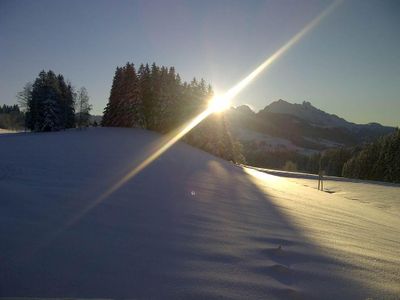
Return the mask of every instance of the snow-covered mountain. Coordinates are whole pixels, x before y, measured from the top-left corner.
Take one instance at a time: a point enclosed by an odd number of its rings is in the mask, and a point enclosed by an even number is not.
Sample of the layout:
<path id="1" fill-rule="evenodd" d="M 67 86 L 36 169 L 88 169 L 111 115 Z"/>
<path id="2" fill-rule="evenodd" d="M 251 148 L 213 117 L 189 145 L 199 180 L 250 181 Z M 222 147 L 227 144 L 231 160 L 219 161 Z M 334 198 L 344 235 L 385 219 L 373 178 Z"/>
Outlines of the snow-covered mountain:
<path id="1" fill-rule="evenodd" d="M 121 179 L 160 145 L 161 136 L 145 130 L 117 128 L 92 128 L 52 133 L 0 134 L 0 298 L 45 298 L 180 299 L 395 299 L 400 293 L 398 247 L 400 242 L 399 201 L 384 202 L 385 185 L 375 194 L 373 184 L 361 183 L 356 202 L 335 194 L 326 193 L 278 177 L 234 165 L 182 143 L 177 144 L 141 172 L 120 187 Z M 111 194 L 106 192 L 119 187 Z M 393 195 L 400 194 L 390 190 Z"/>
<path id="2" fill-rule="evenodd" d="M 263 135 L 263 139 L 255 138 L 253 140 L 258 142 L 264 140 L 268 140 L 267 144 L 271 146 L 275 143 L 277 139 L 286 140 L 286 144 L 292 144 L 286 149 L 290 151 L 294 149 L 308 153 L 334 147 L 347 146 L 353 146 L 365 142 L 373 140 L 382 135 L 392 132 L 395 128 L 384 126 L 377 123 L 361 124 L 356 124 L 348 121 L 333 114 L 327 113 L 315 107 L 309 102 L 304 102 L 301 104 L 292 104 L 281 99 L 270 104 L 263 109 L 256 113 L 247 106 L 240 106 L 233 109 L 227 114 L 231 124 L 233 133 L 242 141 L 248 141 L 250 136 L 258 136 Z"/>
<path id="3" fill-rule="evenodd" d="M 309 102 L 305 101 L 301 104 L 294 103 L 294 104 L 288 102 L 281 99 L 280 100 L 273 102 L 264 108 L 264 111 L 272 113 L 286 114 L 294 116 L 306 121 L 313 125 L 331 127 L 341 127 L 350 128 L 356 124 L 348 122 L 344 119 L 337 116 L 333 114 L 329 114 L 315 107 Z"/>

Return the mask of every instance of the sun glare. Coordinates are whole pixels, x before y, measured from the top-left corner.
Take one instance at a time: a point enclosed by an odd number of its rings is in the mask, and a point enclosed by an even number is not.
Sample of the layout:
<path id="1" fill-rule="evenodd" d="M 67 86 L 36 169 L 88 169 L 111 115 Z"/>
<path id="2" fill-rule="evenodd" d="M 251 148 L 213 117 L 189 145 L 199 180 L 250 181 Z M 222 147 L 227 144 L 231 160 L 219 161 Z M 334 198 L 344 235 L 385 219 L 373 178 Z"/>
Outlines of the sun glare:
<path id="1" fill-rule="evenodd" d="M 162 145 L 147 155 L 145 159 L 101 195 L 92 202 L 79 213 L 72 218 L 66 225 L 64 229 L 71 226 L 84 216 L 89 211 L 117 190 L 129 180 L 135 176 L 165 152 L 191 130 L 211 114 L 221 112 L 227 109 L 231 106 L 231 100 L 246 87 L 264 70 L 287 51 L 312 29 L 317 26 L 319 22 L 337 7 L 344 0 L 336 0 L 326 9 L 299 32 L 294 36 L 285 44 L 263 62 L 249 74 L 226 92 L 221 95 L 216 95 L 208 102 L 208 106 L 205 110 L 181 127 L 164 137 Z"/>
<path id="2" fill-rule="evenodd" d="M 214 96 L 213 98 L 209 100 L 208 107 L 208 108 L 212 113 L 215 112 L 221 112 L 229 108 L 231 104 L 231 103 L 228 97 L 220 96 Z"/>

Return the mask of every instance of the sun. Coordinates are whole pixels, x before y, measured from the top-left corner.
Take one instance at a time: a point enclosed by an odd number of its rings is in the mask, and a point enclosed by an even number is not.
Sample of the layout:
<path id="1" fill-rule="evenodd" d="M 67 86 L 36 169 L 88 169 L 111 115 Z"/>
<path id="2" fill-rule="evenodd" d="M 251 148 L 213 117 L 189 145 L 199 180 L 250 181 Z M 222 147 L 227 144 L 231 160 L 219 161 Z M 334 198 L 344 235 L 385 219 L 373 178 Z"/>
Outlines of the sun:
<path id="1" fill-rule="evenodd" d="M 211 113 L 218 112 L 216 113 L 221 112 L 227 109 L 231 106 L 231 103 L 229 98 L 225 96 L 219 96 L 217 95 L 210 99 L 208 105 L 208 109 Z"/>

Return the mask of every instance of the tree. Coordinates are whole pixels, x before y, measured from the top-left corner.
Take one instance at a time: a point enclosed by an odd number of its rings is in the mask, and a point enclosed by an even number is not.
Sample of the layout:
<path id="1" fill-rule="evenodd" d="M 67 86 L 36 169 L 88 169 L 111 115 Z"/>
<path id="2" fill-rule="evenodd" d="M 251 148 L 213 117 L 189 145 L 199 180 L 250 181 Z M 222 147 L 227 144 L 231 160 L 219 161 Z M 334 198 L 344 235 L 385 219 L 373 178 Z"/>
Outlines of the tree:
<path id="1" fill-rule="evenodd" d="M 31 82 L 27 82 L 29 83 L 26 83 L 22 90 L 19 92 L 17 94 L 18 103 L 22 111 L 26 111 L 28 108 L 29 101 L 31 100 L 32 90 L 32 86 L 33 86 Z"/>
<path id="2" fill-rule="evenodd" d="M 60 129 L 61 118 L 60 112 L 56 98 L 55 92 L 53 90 L 49 90 L 45 97 L 43 101 L 43 112 L 42 110 L 43 119 L 40 125 L 40 131 L 56 131 Z"/>
<path id="3" fill-rule="evenodd" d="M 89 127 L 90 112 L 93 106 L 89 104 L 89 97 L 87 91 L 85 87 L 81 87 L 77 93 L 76 103 L 77 109 L 77 124 L 79 128 L 85 127 Z"/>
<path id="4" fill-rule="evenodd" d="M 131 62 L 122 67 L 117 67 L 113 80 L 109 100 L 104 111 L 102 126 L 137 127 L 167 133 L 177 128 L 194 117 L 206 108 L 207 102 L 212 96 L 213 92 L 211 87 L 202 78 L 199 82 L 195 77 L 190 83 L 182 82 L 179 76 L 173 67 L 158 66 L 154 63 L 150 66 L 146 64 L 141 64 L 137 71 Z M 240 153 L 241 149 L 240 144 L 231 137 L 222 114 L 218 117 L 210 117 L 191 132 L 184 140 L 189 143 L 228 160 L 243 161 L 243 157 Z"/>
<path id="5" fill-rule="evenodd" d="M 0 128 L 15 130 L 19 130 L 23 128 L 24 126 L 24 113 L 20 111 L 19 106 L 17 105 L 7 106 L 9 105 L 2 105 L 4 106 L 0 106 Z"/>
<path id="6" fill-rule="evenodd" d="M 60 117 L 62 121 L 62 128 L 71 128 L 75 127 L 75 98 L 76 96 L 70 83 L 65 83 L 63 75 L 58 75 L 57 77 L 59 85 L 60 95 L 61 93 L 60 104 Z"/>
<path id="7" fill-rule="evenodd" d="M 346 177 L 363 179 L 387 181 L 400 183 L 400 130 L 398 129 L 394 132 L 382 137 L 371 143 L 366 145 L 358 152 L 351 157 L 344 165 L 342 174 Z"/>
<path id="8" fill-rule="evenodd" d="M 123 97 L 123 102 L 121 103 L 122 109 L 119 114 L 122 121 L 122 126 L 127 127 L 137 127 L 142 128 L 144 123 L 142 112 L 142 100 L 140 96 L 140 89 L 139 82 L 134 65 L 130 63 L 127 63 L 123 70 L 124 75 L 123 78 L 123 85 L 124 89 L 122 99 Z"/>
<path id="9" fill-rule="evenodd" d="M 116 119 L 117 119 L 119 113 L 118 108 L 121 96 L 122 84 L 122 75 L 123 69 L 117 66 L 114 76 L 112 86 L 108 103 L 104 110 L 103 115 L 102 122 L 101 126 L 115 126 L 118 124 Z"/>
<path id="10" fill-rule="evenodd" d="M 141 64 L 138 71 L 138 75 L 140 90 L 140 96 L 142 100 L 142 108 L 144 124 L 144 127 L 153 131 L 155 128 L 153 112 L 154 108 L 154 98 L 152 86 L 151 72 L 148 64 L 145 65 Z"/>
<path id="11" fill-rule="evenodd" d="M 75 126 L 74 115 L 74 102 L 73 89 L 70 84 L 66 84 L 62 75 L 57 75 L 51 70 L 47 72 L 41 71 L 32 85 L 27 84 L 19 95 L 20 100 L 26 107 L 25 121 L 27 128 L 33 131 L 53 131 L 67 128 L 71 128 Z"/>

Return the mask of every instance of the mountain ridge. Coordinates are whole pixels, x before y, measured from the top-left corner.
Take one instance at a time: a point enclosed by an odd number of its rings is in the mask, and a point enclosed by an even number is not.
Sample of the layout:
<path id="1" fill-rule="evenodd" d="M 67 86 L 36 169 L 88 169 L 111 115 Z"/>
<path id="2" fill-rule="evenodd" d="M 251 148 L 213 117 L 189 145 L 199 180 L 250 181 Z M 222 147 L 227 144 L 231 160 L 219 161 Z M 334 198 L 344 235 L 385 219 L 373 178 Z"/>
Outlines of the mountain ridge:
<path id="1" fill-rule="evenodd" d="M 294 150 L 299 151 L 298 147 L 308 150 L 319 151 L 330 148 L 353 146 L 363 143 L 372 141 L 381 136 L 389 133 L 395 130 L 395 127 L 385 126 L 375 122 L 364 124 L 357 124 L 346 120 L 334 114 L 330 114 L 313 106 L 310 102 L 304 100 L 302 104 L 288 102 L 284 100 L 280 99 L 266 106 L 257 112 L 253 111 L 248 105 L 242 105 L 231 109 L 227 114 L 231 124 L 231 128 L 233 133 L 239 140 L 247 142 L 250 140 L 256 141 L 259 145 L 261 135 L 264 135 L 263 142 L 268 144 L 268 151 L 276 149 L 270 146 L 275 143 L 274 139 L 285 139 L 294 145 L 288 150 Z M 285 150 L 286 146 L 282 146 L 279 151 Z M 253 138 L 249 138 L 252 134 L 251 132 L 255 133 Z"/>
<path id="2" fill-rule="evenodd" d="M 358 123 L 347 120 L 335 114 L 328 113 L 316 107 L 309 101 L 304 101 L 301 103 L 292 103 L 283 99 L 279 99 L 270 103 L 263 108 L 257 111 L 253 110 L 249 105 L 243 104 L 233 108 L 243 111 L 249 111 L 255 114 L 259 113 L 264 110 L 273 113 L 279 113 L 293 115 L 300 118 L 307 119 L 299 113 L 300 112 L 293 108 L 297 108 L 299 110 L 303 110 L 308 109 L 323 115 L 329 116 L 331 118 L 335 118 L 341 122 L 353 125 L 360 126 L 381 126 L 383 127 L 396 128 L 388 125 L 384 125 L 378 122 L 373 121 L 366 123 Z"/>

